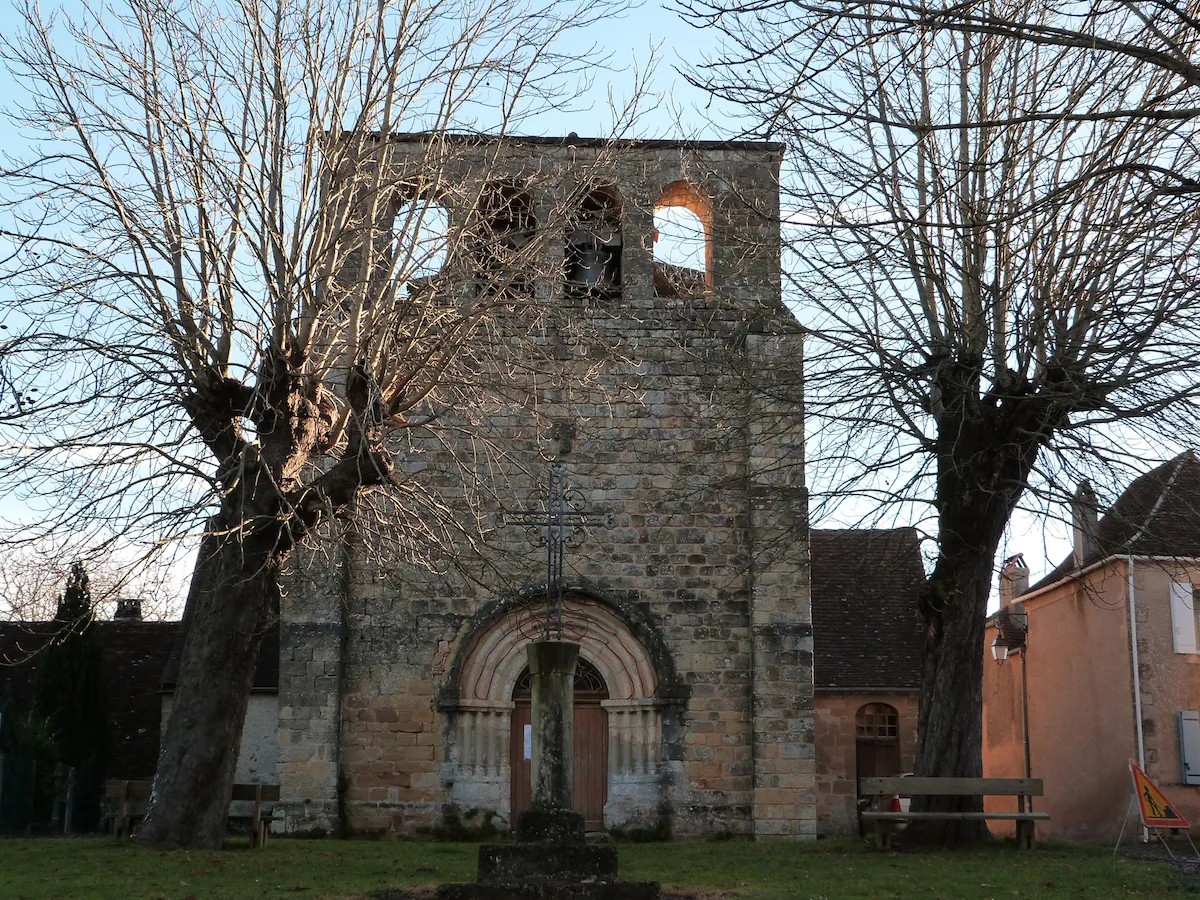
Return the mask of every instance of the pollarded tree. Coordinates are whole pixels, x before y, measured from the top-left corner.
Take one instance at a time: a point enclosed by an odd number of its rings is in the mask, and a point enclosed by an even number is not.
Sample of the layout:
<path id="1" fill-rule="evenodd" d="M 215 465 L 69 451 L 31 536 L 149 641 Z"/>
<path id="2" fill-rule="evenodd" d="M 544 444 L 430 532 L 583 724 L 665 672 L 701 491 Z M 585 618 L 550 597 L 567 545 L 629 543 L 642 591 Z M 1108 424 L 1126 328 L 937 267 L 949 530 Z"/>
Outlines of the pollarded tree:
<path id="1" fill-rule="evenodd" d="M 873 512 L 928 519 L 937 550 L 919 601 L 925 636 L 916 773 L 975 777 L 981 775 L 982 641 L 997 548 L 1018 504 L 1039 505 L 1088 467 L 1112 480 L 1141 465 L 1137 448 L 1159 436 L 1169 448 L 1198 439 L 1194 339 L 1200 327 L 1196 205 L 1178 194 L 1179 174 L 1196 168 L 1195 144 L 1185 111 L 1196 96 L 1171 70 L 1143 65 L 1130 56 L 895 20 L 893 3 L 727 3 L 698 0 L 689 7 L 694 22 L 723 32 L 725 55 L 693 70 L 692 79 L 725 102 L 744 105 L 750 133 L 789 143 L 783 198 L 791 217 L 785 277 L 810 336 L 806 385 L 810 464 L 825 501 L 853 497 Z M 983 1 L 963 8 L 1001 10 L 1008 17 L 1053 27 L 1056 13 L 1041 3 Z M 939 837 L 970 837 L 983 823 L 948 823 Z M 1192 53 L 1196 35 L 1180 32 L 1169 39 Z M 951 808 L 976 807 L 979 798 L 952 798 Z"/>
<path id="2" fill-rule="evenodd" d="M 24 395 L 38 398 L 3 420 L 3 489 L 48 511 L 41 529 L 24 524 L 19 536 L 31 540 L 68 531 L 91 546 L 159 546 L 189 534 L 202 536 L 184 617 L 187 629 L 173 711 L 165 734 L 151 807 L 138 840 L 157 846 L 219 846 L 261 633 L 278 606 L 280 573 L 298 542 L 346 513 L 365 492 L 384 492 L 413 528 L 391 532 L 415 556 L 435 531 L 419 479 L 395 476 L 396 432 L 436 422 L 438 410 L 475 403 L 497 383 L 482 384 L 496 328 L 538 329 L 548 306 L 510 283 L 523 262 L 539 259 L 538 242 L 564 227 L 551 209 L 506 252 L 506 264 L 481 273 L 459 271 L 481 245 L 493 244 L 504 195 L 476 165 L 477 197 L 454 202 L 476 213 L 448 222 L 440 213 L 444 174 L 482 121 L 493 135 L 510 133 L 530 114 L 564 107 L 596 63 L 595 54 L 563 37 L 619 10 L 620 2 L 563 3 L 556 0 L 361 0 L 293 3 L 288 0 L 140 0 L 45 18 L 33 3 L 23 7 L 24 29 L 4 44 L 4 57 L 24 93 L 14 117 L 38 142 L 5 173 L 4 229 L 16 248 L 0 303 L 11 337 L 1 350 Z M 398 134 L 420 131 L 424 162 L 398 180 L 387 158 Z"/>

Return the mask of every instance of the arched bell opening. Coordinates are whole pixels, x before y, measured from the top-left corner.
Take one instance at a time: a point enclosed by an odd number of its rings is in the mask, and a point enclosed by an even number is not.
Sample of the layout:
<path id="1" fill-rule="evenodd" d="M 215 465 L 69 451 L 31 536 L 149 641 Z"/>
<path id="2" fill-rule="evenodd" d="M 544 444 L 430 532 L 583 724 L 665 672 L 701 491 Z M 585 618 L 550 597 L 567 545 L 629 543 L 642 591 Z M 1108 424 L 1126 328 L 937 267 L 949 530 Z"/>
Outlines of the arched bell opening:
<path id="1" fill-rule="evenodd" d="M 522 297 L 531 295 L 535 271 L 531 248 L 537 232 L 537 222 L 532 194 L 520 185 L 509 182 L 495 182 L 486 185 L 480 196 L 473 226 L 473 253 L 480 293 L 490 296 Z"/>
<path id="2" fill-rule="evenodd" d="M 686 181 L 677 181 L 665 187 L 654 207 L 653 258 L 653 272 L 655 295 L 661 297 L 702 297 L 711 286 L 713 258 L 712 236 L 713 224 L 712 206 L 699 187 Z"/>
<path id="3" fill-rule="evenodd" d="M 601 703 L 609 698 L 608 689 L 600 672 L 586 658 L 580 657 L 574 680 L 574 710 L 572 728 L 573 808 L 584 816 L 586 830 L 594 831 L 604 830 L 604 808 L 608 798 L 608 713 Z M 513 819 L 530 806 L 532 745 L 531 702 L 532 677 L 527 667 L 518 678 L 513 690 L 513 725 L 510 738 L 511 782 L 511 809 Z"/>
<path id="4" fill-rule="evenodd" d="M 430 196 L 413 189 L 397 191 L 391 210 L 392 236 L 389 262 L 390 270 L 389 277 L 395 285 L 395 296 L 401 298 L 425 297 L 432 288 L 435 279 L 446 265 L 450 251 L 451 233 L 450 215 L 447 207 Z"/>
<path id="5" fill-rule="evenodd" d="M 565 289 L 568 297 L 595 295 L 610 299 L 617 299 L 621 294 L 622 258 L 621 199 L 615 187 L 603 186 L 591 191 L 583 198 L 576 215 L 568 227 L 564 249 Z"/>

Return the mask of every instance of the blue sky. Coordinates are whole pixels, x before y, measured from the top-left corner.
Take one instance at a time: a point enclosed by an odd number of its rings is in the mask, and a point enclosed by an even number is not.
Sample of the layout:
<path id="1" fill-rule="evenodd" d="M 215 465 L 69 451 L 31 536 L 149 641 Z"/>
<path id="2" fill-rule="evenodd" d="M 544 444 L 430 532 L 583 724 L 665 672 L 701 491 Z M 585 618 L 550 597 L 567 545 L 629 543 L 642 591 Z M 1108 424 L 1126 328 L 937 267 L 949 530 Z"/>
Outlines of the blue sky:
<path id="1" fill-rule="evenodd" d="M 723 138 L 732 137 L 735 124 L 727 117 L 712 124 L 713 110 L 707 108 L 707 97 L 687 85 L 675 70 L 715 50 L 714 37 L 689 27 L 661 3 L 647 2 L 618 18 L 609 19 L 588 31 L 585 41 L 575 38 L 581 49 L 592 42 L 611 54 L 609 70 L 597 70 L 592 87 L 576 111 L 543 116 L 521 129 L 526 132 L 561 136 L 573 131 L 583 136 L 604 136 L 611 126 L 610 97 L 620 104 L 632 94 L 637 73 L 653 70 L 634 136 Z M 1024 551 L 1036 577 L 1057 562 L 1069 549 L 1065 526 L 1023 515 L 1015 519 L 1010 538 L 1000 555 Z M 0 150 L 20 153 L 21 136 L 8 127 L 0 131 Z M 16 27 L 16 15 L 9 5 L 0 7 L 0 34 L 11 35 Z M 18 92 L 7 72 L 0 70 L 0 98 L 12 99 Z M 0 506 L 0 514 L 13 515 L 12 507 Z"/>

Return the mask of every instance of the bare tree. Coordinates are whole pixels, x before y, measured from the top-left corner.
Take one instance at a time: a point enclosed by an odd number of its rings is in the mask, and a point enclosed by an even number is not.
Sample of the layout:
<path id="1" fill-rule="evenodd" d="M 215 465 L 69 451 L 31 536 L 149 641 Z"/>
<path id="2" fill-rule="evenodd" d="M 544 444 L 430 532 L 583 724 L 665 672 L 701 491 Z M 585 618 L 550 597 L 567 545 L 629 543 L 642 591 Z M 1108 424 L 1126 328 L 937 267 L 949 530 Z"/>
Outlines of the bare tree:
<path id="1" fill-rule="evenodd" d="M 23 541 L 69 530 L 93 545 L 154 550 L 189 535 L 200 539 L 185 615 L 186 637 L 173 709 L 140 842 L 155 846 L 220 845 L 251 681 L 263 629 L 278 607 L 280 573 L 297 543 L 342 515 L 365 493 L 387 493 L 389 507 L 407 511 L 392 534 L 418 556 L 436 535 L 437 505 L 394 465 L 397 432 L 426 426 L 448 407 L 469 405 L 503 383 L 504 363 L 482 364 L 499 330 L 536 329 L 543 311 L 519 274 L 545 233 L 561 234 L 562 223 L 549 214 L 532 230 L 485 170 L 472 173 L 476 196 L 453 204 L 476 212 L 455 221 L 440 215 L 445 174 L 473 133 L 510 134 L 531 114 L 564 107 L 600 59 L 563 36 L 620 10 L 620 2 L 564 3 L 547 0 L 385 0 L 338 2 L 141 0 L 44 18 L 33 3 L 23 8 L 25 30 L 4 45 L 5 59 L 29 98 L 14 116 L 42 142 L 6 172 L 5 232 L 14 243 L 0 315 L 16 336 L 1 349 L 16 389 L 37 399 L 4 420 L 0 484 L 46 513 L 38 524 L 20 523 Z M 393 149 L 402 146 L 407 165 L 392 165 Z"/>
<path id="2" fill-rule="evenodd" d="M 806 385 L 810 461 L 823 513 L 851 497 L 877 515 L 928 521 L 937 547 L 919 603 L 925 636 L 916 773 L 973 777 L 981 775 L 982 642 L 997 548 L 1017 505 L 1041 506 L 1089 468 L 1109 483 L 1143 465 L 1137 449 L 1157 440 L 1170 447 L 1197 440 L 1195 338 L 1200 323 L 1200 298 L 1196 291 L 1196 207 L 1174 190 L 1197 161 L 1187 110 L 1195 98 L 1172 67 L 1147 66 L 1134 54 L 1098 52 L 1090 46 L 1017 40 L 999 30 L 923 26 L 924 4 L 862 3 L 696 3 L 687 10 L 695 23 L 722 32 L 725 54 L 691 71 L 693 80 L 723 102 L 745 105 L 751 135 L 783 139 L 790 145 L 783 200 L 792 218 L 785 265 L 793 300 L 810 332 Z M 1042 3 L 964 4 L 968 14 L 990 9 L 1032 28 L 1052 29 L 1058 15 Z M 951 822 L 934 829 L 941 838 L 971 837 L 983 830 L 981 822 Z M 1163 38 L 1188 59 L 1195 47 L 1190 31 Z M 978 798 L 951 798 L 946 808 L 977 808 Z"/>
<path id="3" fill-rule="evenodd" d="M 1115 118 L 1132 112 L 1145 113 L 1152 104 L 1200 86 L 1200 63 L 1195 42 L 1200 23 L 1200 5 L 1192 0 L 1121 0 L 1083 4 L 1066 2 L 1042 4 L 1038 15 L 1028 15 L 1028 7 L 1018 3 L 916 3 L 893 0 L 871 0 L 834 5 L 818 0 L 801 5 L 820 19 L 852 17 L 873 22 L 876 28 L 896 29 L 919 28 L 1004 37 L 1053 47 L 1077 49 L 1108 56 L 1118 56 L 1170 75 L 1144 94 L 1125 94 L 1099 98 L 1103 104 L 1089 114 Z M 1200 110 L 1193 97 L 1177 108 L 1155 111 L 1154 116 L 1194 117 Z"/>
<path id="4" fill-rule="evenodd" d="M 29 551 L 21 553 L 9 553 L 0 564 L 0 603 L 3 607 L 0 614 L 6 619 L 23 622 L 43 622 L 53 620 L 65 580 L 58 555 L 47 558 Z M 3 664 L 21 660 L 0 660 Z"/>
<path id="5" fill-rule="evenodd" d="M 172 572 L 169 566 L 148 567 L 136 565 L 128 567 L 116 558 L 88 558 L 88 554 L 61 547 L 37 547 L 27 546 L 12 549 L 0 559 L 0 621 L 45 622 L 54 618 L 72 563 L 83 560 L 89 573 L 93 607 L 90 614 L 99 618 L 111 618 L 119 598 L 135 597 L 141 600 L 140 611 L 144 618 L 157 619 L 177 618 L 182 605 L 177 586 L 172 584 Z M 35 653 L 43 648 L 33 643 L 28 649 Z M 0 663 L 21 661 L 0 659 Z"/>

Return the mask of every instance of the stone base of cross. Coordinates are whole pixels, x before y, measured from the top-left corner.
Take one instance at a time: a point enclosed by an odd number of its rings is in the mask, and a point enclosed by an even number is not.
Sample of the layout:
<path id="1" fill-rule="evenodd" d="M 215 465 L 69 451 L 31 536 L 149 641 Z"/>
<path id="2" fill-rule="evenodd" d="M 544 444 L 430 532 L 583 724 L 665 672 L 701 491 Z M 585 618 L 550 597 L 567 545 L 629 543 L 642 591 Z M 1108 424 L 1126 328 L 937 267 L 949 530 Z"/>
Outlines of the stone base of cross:
<path id="1" fill-rule="evenodd" d="M 480 846 L 476 883 L 439 885 L 436 900 L 545 900 L 549 898 L 571 898 L 575 900 L 659 900 L 661 886 L 656 882 L 619 882 L 616 847 L 590 845 L 585 841 L 584 817 L 572 809 L 573 750 L 572 737 L 574 677 L 581 646 L 567 641 L 541 640 L 526 644 L 527 659 L 532 678 L 531 720 L 532 734 L 532 807 L 519 815 L 516 825 L 516 844 Z"/>

